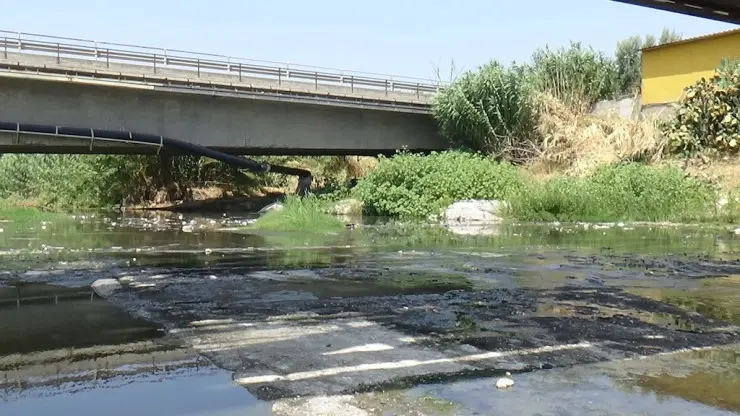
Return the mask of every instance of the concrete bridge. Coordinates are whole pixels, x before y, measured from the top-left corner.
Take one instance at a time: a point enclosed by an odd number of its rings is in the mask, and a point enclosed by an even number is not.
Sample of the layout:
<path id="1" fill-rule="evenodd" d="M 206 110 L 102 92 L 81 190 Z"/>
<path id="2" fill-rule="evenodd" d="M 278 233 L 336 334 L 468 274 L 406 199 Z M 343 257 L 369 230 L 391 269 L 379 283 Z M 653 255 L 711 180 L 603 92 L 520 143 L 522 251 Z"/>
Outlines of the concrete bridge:
<path id="1" fill-rule="evenodd" d="M 55 127 L 112 130 L 168 137 L 234 154 L 368 154 L 388 153 L 403 148 L 420 151 L 443 149 L 447 145 L 438 135 L 430 110 L 431 99 L 442 85 L 414 79 L 245 60 L 231 57 L 0 31 L 0 125 L 0 153 L 118 153 L 143 154 L 157 151 L 156 147 L 75 137 L 56 133 Z M 13 128 L 6 127 L 12 123 L 21 123 Z"/>
<path id="2" fill-rule="evenodd" d="M 740 24 L 740 2 L 737 0 L 690 0 L 686 1 L 682 0 L 612 0 L 614 1 L 671 12 L 734 24 Z"/>

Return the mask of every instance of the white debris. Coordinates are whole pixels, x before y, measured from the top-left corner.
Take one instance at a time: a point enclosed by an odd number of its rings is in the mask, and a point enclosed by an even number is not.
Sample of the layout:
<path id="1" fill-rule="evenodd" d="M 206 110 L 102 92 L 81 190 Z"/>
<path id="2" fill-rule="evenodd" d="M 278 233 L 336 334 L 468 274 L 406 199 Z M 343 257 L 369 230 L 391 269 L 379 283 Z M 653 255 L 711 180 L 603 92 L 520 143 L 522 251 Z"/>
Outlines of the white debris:
<path id="1" fill-rule="evenodd" d="M 497 389 L 507 389 L 513 386 L 516 383 L 510 378 L 511 374 L 512 373 L 506 372 L 506 377 L 501 378 L 497 380 L 496 385 Z"/>

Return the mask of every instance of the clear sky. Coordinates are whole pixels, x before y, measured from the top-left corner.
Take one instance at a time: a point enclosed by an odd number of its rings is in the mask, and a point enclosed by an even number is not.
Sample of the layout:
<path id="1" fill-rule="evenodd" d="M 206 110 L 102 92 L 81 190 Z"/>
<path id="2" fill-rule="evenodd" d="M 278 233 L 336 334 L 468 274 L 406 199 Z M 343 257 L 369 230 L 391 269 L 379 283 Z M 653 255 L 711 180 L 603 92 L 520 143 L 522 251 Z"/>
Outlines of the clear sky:
<path id="1" fill-rule="evenodd" d="M 618 40 L 634 34 L 659 34 L 664 26 L 690 37 L 735 28 L 727 24 L 603 0 L 387 0 L 354 1 L 322 0 L 145 0 L 37 0 L 7 1 L 2 6 L 2 29 L 7 30 L 215 53 L 257 59 L 428 78 L 432 77 L 435 64 L 447 69 L 452 58 L 461 69 L 473 69 L 493 58 L 506 62 L 526 60 L 537 46 L 560 46 L 577 39 L 611 55 Z"/>

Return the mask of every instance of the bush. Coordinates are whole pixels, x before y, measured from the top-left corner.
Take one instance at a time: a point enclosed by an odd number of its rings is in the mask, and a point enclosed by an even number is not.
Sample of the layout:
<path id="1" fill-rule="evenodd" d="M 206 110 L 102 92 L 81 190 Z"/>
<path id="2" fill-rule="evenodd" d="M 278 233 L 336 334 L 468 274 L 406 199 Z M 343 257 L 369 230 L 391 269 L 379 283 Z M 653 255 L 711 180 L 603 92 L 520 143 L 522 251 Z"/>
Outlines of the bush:
<path id="1" fill-rule="evenodd" d="M 95 155 L 37 155 L 7 154 L 0 157 L 0 198 L 13 198 L 31 200 L 40 205 L 58 208 L 72 209 L 106 207 L 124 202 L 131 203 L 147 202 L 155 199 L 157 192 L 172 185 L 175 198 L 185 198 L 193 187 L 214 185 L 232 190 L 251 187 L 255 181 L 249 176 L 242 174 L 238 168 L 211 159 L 192 156 L 182 156 L 167 158 L 151 156 Z M 168 184 L 164 179 L 167 175 L 172 179 Z"/>
<path id="2" fill-rule="evenodd" d="M 280 231 L 307 231 L 322 232 L 338 230 L 344 228 L 344 223 L 337 218 L 326 213 L 327 203 L 312 196 L 302 198 L 293 196 L 286 198 L 283 202 L 283 209 L 270 211 L 258 219 L 253 226 L 258 229 Z"/>
<path id="3" fill-rule="evenodd" d="M 710 187 L 695 179 L 687 178 L 682 170 L 674 168 L 661 168 L 632 163 L 622 165 L 601 167 L 593 175 L 583 178 L 574 178 L 562 177 L 542 183 L 534 183 L 514 197 L 511 202 L 511 215 L 522 220 L 547 221 L 555 220 L 572 221 L 582 220 L 599 221 L 634 220 L 651 221 L 683 220 L 689 218 L 705 217 L 712 212 L 715 194 Z"/>
<path id="4" fill-rule="evenodd" d="M 579 42 L 571 43 L 570 47 L 553 50 L 546 48 L 537 50 L 532 57 L 532 62 L 528 68 L 529 76 L 534 87 L 537 91 L 548 94 L 556 98 L 574 110 L 587 111 L 596 101 L 614 98 L 617 90 L 617 68 L 613 60 L 601 53 L 589 48 L 584 48 Z"/>
<path id="5" fill-rule="evenodd" d="M 517 67 L 505 68 L 496 61 L 492 61 L 474 73 L 468 72 L 436 96 L 433 106 L 433 112 L 439 126 L 440 134 L 453 145 L 504 157 L 515 160 L 526 154 L 536 136 L 537 110 L 523 70 Z"/>
<path id="6" fill-rule="evenodd" d="M 107 156 L 59 155 L 24 155 L 8 154 L 0 158 L 0 197 L 6 198 L 11 197 L 22 199 L 30 199 L 43 206 L 50 206 L 70 208 L 90 207 L 115 203 L 132 183 L 134 175 L 128 160 Z"/>
<path id="7" fill-rule="evenodd" d="M 468 153 L 457 151 L 447 151 L 426 156 L 417 154 L 401 153 L 391 158 L 382 158 L 377 168 L 358 184 L 354 191 L 364 203 L 366 211 L 375 215 L 405 218 L 424 218 L 432 214 L 436 214 L 456 200 L 469 199 L 505 199 L 522 186 L 522 181 L 516 168 L 506 163 L 499 163 L 480 154 Z"/>
<path id="8" fill-rule="evenodd" d="M 718 69 L 716 75 L 709 79 L 702 79 L 687 89 L 680 101 L 675 116 L 668 124 L 667 131 L 671 152 L 690 155 L 703 151 L 709 151 L 731 153 L 736 153 L 740 145 L 740 61 L 725 61 Z"/>

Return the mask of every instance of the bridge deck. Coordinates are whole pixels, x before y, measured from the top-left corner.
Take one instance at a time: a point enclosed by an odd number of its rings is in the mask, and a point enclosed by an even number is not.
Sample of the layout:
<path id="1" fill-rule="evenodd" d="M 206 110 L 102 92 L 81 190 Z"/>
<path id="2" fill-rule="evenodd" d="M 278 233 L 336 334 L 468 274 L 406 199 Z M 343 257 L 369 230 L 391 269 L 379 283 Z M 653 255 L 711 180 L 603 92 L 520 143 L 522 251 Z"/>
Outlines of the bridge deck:
<path id="1" fill-rule="evenodd" d="M 232 85 L 277 93 L 319 95 L 325 98 L 354 99 L 378 101 L 403 104 L 428 104 L 440 85 L 419 79 L 387 76 L 382 77 L 358 73 L 292 65 L 267 64 L 235 58 L 143 47 L 94 42 L 38 35 L 20 34 L 13 36 L 8 32 L 0 31 L 0 61 L 4 68 L 42 73 L 91 73 L 106 76 L 114 75 L 127 78 L 158 78 L 202 84 Z"/>
<path id="2" fill-rule="evenodd" d="M 69 82 L 125 87 L 157 86 L 160 90 L 166 88 L 172 91 L 181 90 L 219 95 L 224 94 L 250 95 L 254 98 L 284 101 L 301 101 L 315 104 L 322 103 L 334 106 L 368 107 L 391 110 L 429 113 L 432 96 L 428 93 L 416 95 L 402 92 L 383 92 L 375 90 L 357 88 L 351 91 L 345 87 L 321 85 L 316 88 L 307 87 L 304 83 L 284 82 L 280 85 L 271 85 L 270 80 L 242 77 L 241 81 L 237 76 L 208 73 L 201 73 L 199 77 L 188 70 L 160 69 L 155 72 L 144 66 L 120 64 L 109 65 L 82 60 L 68 59 L 57 63 L 55 59 L 49 57 L 9 53 L 7 60 L 0 55 L 0 77 Z"/>

